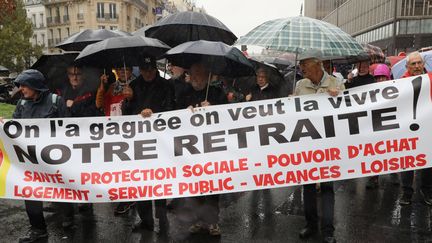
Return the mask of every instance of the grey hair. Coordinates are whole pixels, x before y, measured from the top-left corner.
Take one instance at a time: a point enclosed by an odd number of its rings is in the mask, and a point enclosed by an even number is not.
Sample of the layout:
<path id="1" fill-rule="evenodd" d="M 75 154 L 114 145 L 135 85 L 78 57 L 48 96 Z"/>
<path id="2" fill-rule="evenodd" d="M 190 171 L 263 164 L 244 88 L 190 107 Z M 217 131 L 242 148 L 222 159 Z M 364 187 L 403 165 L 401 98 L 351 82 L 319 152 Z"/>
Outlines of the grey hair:
<path id="1" fill-rule="evenodd" d="M 408 65 L 411 58 L 412 59 L 414 57 L 419 56 L 424 64 L 424 60 L 420 53 L 421 52 L 415 51 L 410 53 L 409 53 L 406 58 L 406 65 Z"/>

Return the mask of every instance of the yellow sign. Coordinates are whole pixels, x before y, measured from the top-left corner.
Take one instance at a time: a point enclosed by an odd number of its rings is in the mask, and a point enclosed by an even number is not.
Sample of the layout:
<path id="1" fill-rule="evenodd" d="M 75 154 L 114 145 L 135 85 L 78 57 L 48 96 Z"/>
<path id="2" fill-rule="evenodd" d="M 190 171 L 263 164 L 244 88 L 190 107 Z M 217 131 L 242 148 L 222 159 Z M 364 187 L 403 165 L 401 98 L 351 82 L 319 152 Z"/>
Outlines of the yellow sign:
<path id="1" fill-rule="evenodd" d="M 10 162 L 7 154 L 5 151 L 2 140 L 0 140 L 0 196 L 4 196 L 6 191 L 6 176 L 8 171 L 10 167 Z"/>

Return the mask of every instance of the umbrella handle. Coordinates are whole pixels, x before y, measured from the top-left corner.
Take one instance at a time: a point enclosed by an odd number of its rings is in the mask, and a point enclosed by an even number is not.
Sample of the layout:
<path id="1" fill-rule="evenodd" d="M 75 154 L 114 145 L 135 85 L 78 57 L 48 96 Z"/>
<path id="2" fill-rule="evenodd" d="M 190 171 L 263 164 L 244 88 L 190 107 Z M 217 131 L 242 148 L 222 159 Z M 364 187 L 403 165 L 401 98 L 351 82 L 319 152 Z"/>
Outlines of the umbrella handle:
<path id="1" fill-rule="evenodd" d="M 208 80 L 207 85 L 206 93 L 205 100 L 207 103 L 209 88 L 210 84 L 211 72 L 209 72 Z"/>
<path id="2" fill-rule="evenodd" d="M 163 78 L 165 79 L 167 71 L 168 59 L 165 59 L 165 63 L 164 67 L 165 71 L 164 69 L 164 74 Z"/>
<path id="3" fill-rule="evenodd" d="M 294 65 L 295 63 L 294 68 L 294 76 L 293 87 L 292 94 L 294 94 L 297 80 L 296 81 L 297 67 L 298 52 L 298 48 L 296 48 L 295 62 Z"/>

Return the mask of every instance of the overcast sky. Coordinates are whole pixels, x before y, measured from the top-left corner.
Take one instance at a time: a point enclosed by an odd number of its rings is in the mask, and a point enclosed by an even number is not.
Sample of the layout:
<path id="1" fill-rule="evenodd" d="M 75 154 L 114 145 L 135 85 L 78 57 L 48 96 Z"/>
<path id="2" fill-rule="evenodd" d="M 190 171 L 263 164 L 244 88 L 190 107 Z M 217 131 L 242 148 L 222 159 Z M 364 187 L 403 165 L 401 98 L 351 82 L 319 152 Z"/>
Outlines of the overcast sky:
<path id="1" fill-rule="evenodd" d="M 204 7 L 207 13 L 223 22 L 237 37 L 243 36 L 244 35 L 255 27 L 268 20 L 287 17 L 296 16 L 300 15 L 300 10 L 303 0 L 195 0 L 196 7 Z"/>

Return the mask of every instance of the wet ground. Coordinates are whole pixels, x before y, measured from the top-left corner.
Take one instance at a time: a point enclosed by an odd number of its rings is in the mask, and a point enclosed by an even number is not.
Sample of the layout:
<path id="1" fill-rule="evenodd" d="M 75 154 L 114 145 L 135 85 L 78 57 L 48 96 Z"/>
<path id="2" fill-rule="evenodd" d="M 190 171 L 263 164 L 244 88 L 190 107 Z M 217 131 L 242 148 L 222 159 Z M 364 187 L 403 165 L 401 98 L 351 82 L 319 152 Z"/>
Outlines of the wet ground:
<path id="1" fill-rule="evenodd" d="M 306 240 L 300 240 L 297 233 L 305 224 L 301 194 L 301 187 L 290 187 L 286 188 L 222 195 L 220 203 L 220 225 L 222 232 L 220 239 L 204 234 L 192 235 L 187 232 L 192 220 L 189 214 L 182 212 L 169 213 L 170 228 L 168 234 L 161 234 L 145 230 L 137 232 L 132 232 L 132 224 L 138 220 L 135 210 L 131 210 L 127 215 L 113 216 L 115 204 L 95 204 L 92 212 L 81 213 L 77 212 L 75 216 L 75 224 L 71 229 L 63 230 L 61 226 L 61 216 L 54 212 L 46 212 L 45 215 L 50 235 L 48 240 L 43 242 L 194 242 L 233 242 L 237 243 L 246 242 L 320 242 L 319 236 Z M 365 189 L 365 183 L 367 179 L 360 179 L 335 182 L 335 193 L 336 197 L 335 212 L 335 236 L 339 242 L 432 242 L 431 217 L 431 208 L 424 204 L 421 194 L 417 191 L 414 196 L 412 205 L 402 207 L 398 205 L 400 188 L 390 183 L 389 176 L 381 176 L 380 181 L 380 188 L 371 190 Z M 0 242 L 17 242 L 17 238 L 26 233 L 28 226 L 28 221 L 22 201 L 8 200 L 0 200 Z"/>

